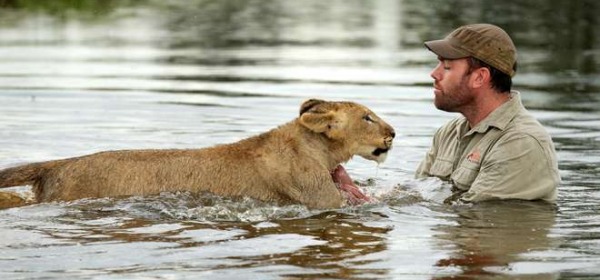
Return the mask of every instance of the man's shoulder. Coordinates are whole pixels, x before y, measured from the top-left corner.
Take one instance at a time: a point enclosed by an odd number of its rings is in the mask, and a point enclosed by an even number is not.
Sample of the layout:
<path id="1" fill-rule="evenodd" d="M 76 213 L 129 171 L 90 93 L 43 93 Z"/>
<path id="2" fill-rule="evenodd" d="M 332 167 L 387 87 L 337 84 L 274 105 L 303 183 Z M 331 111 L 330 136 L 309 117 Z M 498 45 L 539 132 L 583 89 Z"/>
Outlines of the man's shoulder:
<path id="1" fill-rule="evenodd" d="M 557 169 L 555 149 L 551 136 L 539 121 L 525 111 L 524 113 L 517 114 L 511 123 L 502 134 L 494 146 L 498 149 L 496 152 L 502 154 L 503 157 L 511 157 L 524 154 L 526 152 L 530 152 L 530 154 L 537 154 L 540 158 L 533 156 L 531 159 L 531 164 L 535 164 L 544 161 L 548 162 L 548 167 L 554 170 Z"/>
<path id="2" fill-rule="evenodd" d="M 505 139 L 510 138 L 532 138 L 542 143 L 551 143 L 552 141 L 550 136 L 548 132 L 544 126 L 533 116 L 526 111 L 524 111 L 516 115 L 507 128 L 503 134 Z"/>

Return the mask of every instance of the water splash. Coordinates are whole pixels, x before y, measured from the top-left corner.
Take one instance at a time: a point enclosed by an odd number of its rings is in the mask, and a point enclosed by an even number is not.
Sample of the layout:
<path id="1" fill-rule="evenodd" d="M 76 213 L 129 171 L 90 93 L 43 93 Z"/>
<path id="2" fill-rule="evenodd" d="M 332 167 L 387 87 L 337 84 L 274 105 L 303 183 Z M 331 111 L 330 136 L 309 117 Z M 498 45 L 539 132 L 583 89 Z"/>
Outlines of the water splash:
<path id="1" fill-rule="evenodd" d="M 227 198 L 208 193 L 198 194 L 193 194 L 186 192 L 165 193 L 155 196 L 118 198 L 86 199 L 65 203 L 64 206 L 74 211 L 78 211 L 93 218 L 101 213 L 136 218 L 158 220 L 162 219 L 187 220 L 206 222 L 220 222 L 224 221 L 241 222 L 254 222 L 281 219 L 306 217 L 315 213 L 302 205 L 277 205 L 250 198 Z"/>

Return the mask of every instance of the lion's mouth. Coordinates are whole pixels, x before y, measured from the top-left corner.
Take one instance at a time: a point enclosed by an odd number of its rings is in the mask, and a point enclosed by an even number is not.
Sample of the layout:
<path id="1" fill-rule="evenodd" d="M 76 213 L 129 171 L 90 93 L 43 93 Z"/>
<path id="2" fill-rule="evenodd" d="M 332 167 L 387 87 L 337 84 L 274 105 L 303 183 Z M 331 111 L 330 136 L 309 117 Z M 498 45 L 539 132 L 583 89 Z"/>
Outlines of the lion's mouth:
<path id="1" fill-rule="evenodd" d="M 372 153 L 373 155 L 378 157 L 379 156 L 382 154 L 387 153 L 389 150 L 389 148 L 379 148 L 375 149 Z"/>

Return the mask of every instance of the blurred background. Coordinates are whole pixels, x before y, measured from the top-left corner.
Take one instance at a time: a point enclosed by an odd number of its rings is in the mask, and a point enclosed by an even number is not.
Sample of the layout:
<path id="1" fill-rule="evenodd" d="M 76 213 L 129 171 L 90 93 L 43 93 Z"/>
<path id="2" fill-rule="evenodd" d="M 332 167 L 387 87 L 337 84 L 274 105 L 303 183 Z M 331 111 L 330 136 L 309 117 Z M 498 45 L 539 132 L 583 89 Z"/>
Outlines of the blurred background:
<path id="1" fill-rule="evenodd" d="M 344 79 L 344 75 L 318 75 L 319 68 L 345 69 L 412 69 L 417 71 L 436 62 L 423 52 L 422 41 L 443 37 L 458 25 L 478 22 L 486 22 L 500 25 L 512 36 L 519 50 L 518 86 L 574 95 L 599 90 L 594 74 L 598 73 L 598 13 L 600 9 L 595 1 L 534 0 L 530 1 L 507 0 L 500 4 L 494 1 L 466 0 L 435 0 L 426 2 L 409 0 L 345 1 L 303 1 L 299 3 L 281 0 L 221 1 L 194 0 L 190 1 L 164 1 L 142 0 L 131 1 L 67 0 L 46 1 L 24 0 L 1 0 L 0 5 L 1 40 L 3 63 L 24 64 L 62 62 L 64 67 L 38 70 L 40 78 L 90 77 L 120 79 L 229 83 L 248 81 L 292 82 L 307 81 L 365 83 L 379 81 L 395 85 L 422 85 L 421 81 L 402 77 L 384 76 L 374 81 L 361 75 Z M 36 74 L 19 68 L 9 71 L 11 64 L 3 68 L 3 78 L 19 75 Z M 314 73 L 281 73 L 291 67 L 305 69 L 313 68 Z M 253 66 L 258 70 L 266 68 L 280 73 L 253 71 L 243 72 Z M 110 65 L 121 66 L 121 72 L 110 72 Z M 165 71 L 175 67 L 183 67 L 179 73 Z M 86 88 L 110 89 L 108 84 L 104 87 L 91 85 Z M 239 69 L 241 72 L 223 73 L 227 69 Z M 16 86 L 3 79 L 3 87 Z M 155 90 L 179 90 L 155 86 Z M 186 69 L 196 70 L 193 76 Z M 135 89 L 135 86 L 114 88 Z M 151 86 L 138 85 L 142 90 Z M 157 74 L 157 68 L 166 69 Z"/>

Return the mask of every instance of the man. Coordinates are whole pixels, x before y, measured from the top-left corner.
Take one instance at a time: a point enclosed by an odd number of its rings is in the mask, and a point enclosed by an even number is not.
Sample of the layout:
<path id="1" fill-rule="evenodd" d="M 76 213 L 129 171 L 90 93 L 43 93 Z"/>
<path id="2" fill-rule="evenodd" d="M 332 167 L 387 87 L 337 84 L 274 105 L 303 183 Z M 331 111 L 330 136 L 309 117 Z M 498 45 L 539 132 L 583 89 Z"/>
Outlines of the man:
<path id="1" fill-rule="evenodd" d="M 420 178 L 434 176 L 450 182 L 458 192 L 461 200 L 473 202 L 495 199 L 513 199 L 555 201 L 560 180 L 554 147 L 551 138 L 539 122 L 532 117 L 521 104 L 519 92 L 511 91 L 512 79 L 516 71 L 516 49 L 509 35 L 499 27 L 488 24 L 473 24 L 460 27 L 443 39 L 425 42 L 425 46 L 438 56 L 438 64 L 431 73 L 434 83 L 434 104 L 440 110 L 459 113 L 463 116 L 453 120 L 443 126 L 435 133 L 432 147 L 417 169 L 416 176 Z"/>

